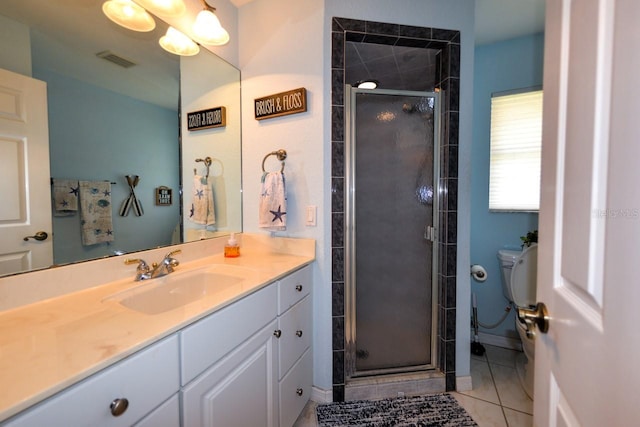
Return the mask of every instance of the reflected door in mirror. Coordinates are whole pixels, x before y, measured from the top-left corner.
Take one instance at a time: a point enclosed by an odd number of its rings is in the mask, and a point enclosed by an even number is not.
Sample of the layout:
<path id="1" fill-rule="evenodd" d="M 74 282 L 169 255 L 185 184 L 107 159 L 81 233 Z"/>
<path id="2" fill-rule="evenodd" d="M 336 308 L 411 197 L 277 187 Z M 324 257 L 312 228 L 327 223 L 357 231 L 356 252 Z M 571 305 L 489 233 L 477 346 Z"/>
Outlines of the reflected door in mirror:
<path id="1" fill-rule="evenodd" d="M 0 226 L 3 230 L 3 237 L 0 241 L 0 275 L 8 274 L 50 266 L 52 262 L 52 243 L 50 238 L 42 240 L 24 238 L 28 236 L 34 236 L 39 231 L 51 232 L 51 209 L 49 191 L 50 184 L 46 84 L 41 81 L 0 69 Z M 28 182 L 30 191 L 25 191 Z"/>

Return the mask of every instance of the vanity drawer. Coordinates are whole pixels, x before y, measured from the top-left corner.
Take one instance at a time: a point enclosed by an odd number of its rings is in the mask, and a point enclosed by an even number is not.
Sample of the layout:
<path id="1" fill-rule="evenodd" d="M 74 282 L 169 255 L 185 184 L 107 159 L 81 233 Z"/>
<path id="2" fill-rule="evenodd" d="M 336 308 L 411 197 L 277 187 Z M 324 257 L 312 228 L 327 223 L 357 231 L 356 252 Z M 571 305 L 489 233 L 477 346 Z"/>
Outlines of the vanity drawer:
<path id="1" fill-rule="evenodd" d="M 308 349 L 280 383 L 279 389 L 280 419 L 280 427 L 289 427 L 293 425 L 309 399 L 311 395 L 312 379 L 312 351 Z"/>
<path id="2" fill-rule="evenodd" d="M 311 267 L 307 266 L 281 279 L 278 283 L 278 315 L 280 315 L 307 295 L 308 295 L 311 289 L 312 282 Z"/>
<path id="3" fill-rule="evenodd" d="M 178 338 L 174 335 L 96 374 L 17 416 L 2 425 L 8 427 L 66 426 L 99 426 L 104 427 L 133 425 L 179 390 L 178 365 Z M 129 402 L 124 412 L 117 416 L 112 415 L 112 403 L 117 399 L 125 399 Z"/>
<path id="4" fill-rule="evenodd" d="M 241 344 L 256 332 L 276 318 L 277 288 L 274 283 L 216 312 L 181 331 L 181 362 L 182 385 L 185 385 L 232 350 Z"/>
<path id="5" fill-rule="evenodd" d="M 312 333 L 311 325 L 312 321 L 311 310 L 311 298 L 308 296 L 294 306 L 278 319 L 278 328 L 281 332 L 278 342 L 279 358 L 279 380 L 283 377 L 304 352 L 310 346 Z"/>

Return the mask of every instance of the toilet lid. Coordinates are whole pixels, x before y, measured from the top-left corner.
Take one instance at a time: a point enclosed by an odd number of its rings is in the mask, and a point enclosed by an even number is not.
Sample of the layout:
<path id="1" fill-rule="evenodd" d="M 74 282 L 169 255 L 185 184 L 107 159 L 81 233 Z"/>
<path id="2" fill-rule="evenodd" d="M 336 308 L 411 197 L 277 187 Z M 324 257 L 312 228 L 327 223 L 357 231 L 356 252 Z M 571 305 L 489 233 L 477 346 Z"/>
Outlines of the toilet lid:
<path id="1" fill-rule="evenodd" d="M 537 244 L 534 244 L 524 250 L 514 263 L 511 273 L 511 278 L 510 283 L 513 299 L 516 306 L 521 307 L 536 306 L 537 262 Z"/>

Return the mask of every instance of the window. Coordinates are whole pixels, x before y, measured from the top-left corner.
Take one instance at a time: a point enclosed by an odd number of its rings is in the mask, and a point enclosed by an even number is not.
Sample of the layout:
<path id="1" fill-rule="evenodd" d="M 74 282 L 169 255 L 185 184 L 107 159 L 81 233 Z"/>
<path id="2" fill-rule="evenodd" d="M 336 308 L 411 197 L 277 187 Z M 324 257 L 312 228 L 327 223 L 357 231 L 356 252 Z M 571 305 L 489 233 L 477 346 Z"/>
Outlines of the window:
<path id="1" fill-rule="evenodd" d="M 489 198 L 489 209 L 493 211 L 535 211 L 539 210 L 542 115 L 542 90 L 524 92 L 495 94 L 491 100 L 490 173 Z"/>

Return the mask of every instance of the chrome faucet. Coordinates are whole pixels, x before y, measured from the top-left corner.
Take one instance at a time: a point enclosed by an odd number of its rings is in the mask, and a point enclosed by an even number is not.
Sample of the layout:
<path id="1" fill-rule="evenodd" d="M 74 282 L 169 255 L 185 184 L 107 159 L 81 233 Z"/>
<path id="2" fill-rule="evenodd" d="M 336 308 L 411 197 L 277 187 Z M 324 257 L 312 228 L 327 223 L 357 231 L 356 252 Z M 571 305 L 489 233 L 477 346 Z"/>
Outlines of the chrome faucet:
<path id="1" fill-rule="evenodd" d="M 179 266 L 179 261 L 172 256 L 181 252 L 181 250 L 176 250 L 167 254 L 160 263 L 153 263 L 151 268 L 143 259 L 125 259 L 125 264 L 137 264 L 135 281 L 145 280 L 164 276 L 174 271 L 175 267 Z"/>

